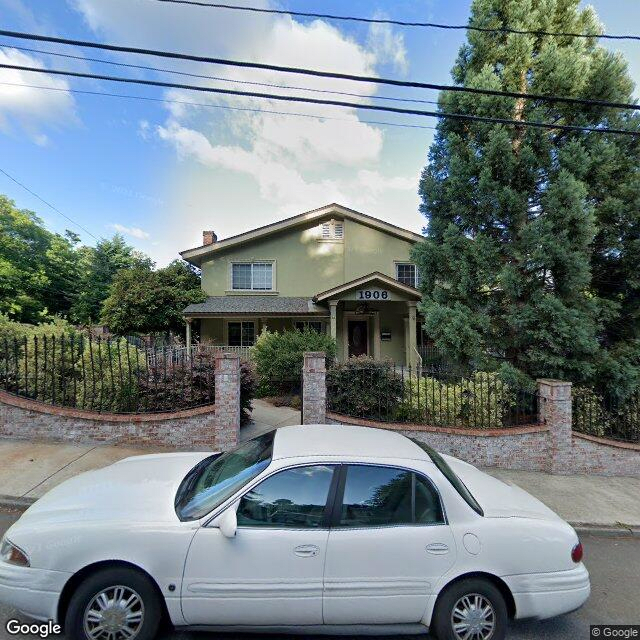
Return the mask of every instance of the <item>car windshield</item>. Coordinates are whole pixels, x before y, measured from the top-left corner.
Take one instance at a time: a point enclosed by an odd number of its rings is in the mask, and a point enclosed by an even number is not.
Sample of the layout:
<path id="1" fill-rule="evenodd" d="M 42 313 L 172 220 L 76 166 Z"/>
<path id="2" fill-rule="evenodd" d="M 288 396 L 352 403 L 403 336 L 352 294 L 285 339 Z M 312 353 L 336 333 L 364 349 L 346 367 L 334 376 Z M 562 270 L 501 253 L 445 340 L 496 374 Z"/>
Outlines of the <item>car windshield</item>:
<path id="1" fill-rule="evenodd" d="M 195 520 L 204 517 L 267 467 L 271 461 L 275 430 L 248 441 L 234 450 L 207 457 L 190 470 L 181 483 L 176 495 L 175 502 L 176 512 L 181 521 Z"/>
<path id="2" fill-rule="evenodd" d="M 482 508 L 463 482 L 455 473 L 441 455 L 433 449 L 424 443 L 414 438 L 409 438 L 418 446 L 427 453 L 432 461 L 438 469 L 445 477 L 470 507 L 480 515 L 484 517 L 484 512 Z"/>

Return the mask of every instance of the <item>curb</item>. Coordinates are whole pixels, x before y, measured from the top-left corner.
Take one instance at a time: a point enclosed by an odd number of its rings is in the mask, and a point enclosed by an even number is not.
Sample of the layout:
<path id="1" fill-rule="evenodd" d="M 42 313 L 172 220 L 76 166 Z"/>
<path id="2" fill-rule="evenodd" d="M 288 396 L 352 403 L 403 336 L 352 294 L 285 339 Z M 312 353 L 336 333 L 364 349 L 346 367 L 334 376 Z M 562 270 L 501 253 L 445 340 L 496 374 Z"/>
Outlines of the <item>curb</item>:
<path id="1" fill-rule="evenodd" d="M 25 510 L 35 502 L 37 498 L 32 498 L 12 496 L 8 495 L 0 494 L 0 508 L 5 508 Z"/>
<path id="2" fill-rule="evenodd" d="M 630 525 L 619 523 L 614 523 L 605 525 L 601 524 L 576 522 L 569 522 L 579 535 L 585 534 L 602 537 L 636 537 L 640 538 L 640 526 Z M 14 496 L 0 494 L 0 509 L 4 508 L 16 510 L 25 510 L 35 502 L 37 498 L 18 497 Z"/>

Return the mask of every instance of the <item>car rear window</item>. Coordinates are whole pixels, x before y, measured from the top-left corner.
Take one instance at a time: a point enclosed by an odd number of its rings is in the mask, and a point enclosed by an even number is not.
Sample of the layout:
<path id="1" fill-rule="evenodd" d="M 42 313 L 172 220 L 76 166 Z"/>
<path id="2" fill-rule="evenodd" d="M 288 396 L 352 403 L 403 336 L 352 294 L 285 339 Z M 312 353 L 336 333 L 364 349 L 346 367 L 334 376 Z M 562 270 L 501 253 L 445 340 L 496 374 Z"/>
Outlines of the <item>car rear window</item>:
<path id="1" fill-rule="evenodd" d="M 479 515 L 484 516 L 484 511 L 463 482 L 455 473 L 441 455 L 433 449 L 424 443 L 414 438 L 409 438 L 424 451 L 425 451 L 435 465 L 470 507 Z"/>

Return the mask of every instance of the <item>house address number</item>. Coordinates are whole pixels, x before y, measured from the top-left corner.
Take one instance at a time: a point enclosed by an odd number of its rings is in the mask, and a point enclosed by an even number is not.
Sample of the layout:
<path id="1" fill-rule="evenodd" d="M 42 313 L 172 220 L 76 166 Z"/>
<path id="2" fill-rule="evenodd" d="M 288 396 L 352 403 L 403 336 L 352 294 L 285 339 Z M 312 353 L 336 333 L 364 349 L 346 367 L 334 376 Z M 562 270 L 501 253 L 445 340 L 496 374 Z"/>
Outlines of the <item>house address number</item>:
<path id="1" fill-rule="evenodd" d="M 389 293 L 387 290 L 379 289 L 364 289 L 356 291 L 357 300 L 389 300 Z"/>

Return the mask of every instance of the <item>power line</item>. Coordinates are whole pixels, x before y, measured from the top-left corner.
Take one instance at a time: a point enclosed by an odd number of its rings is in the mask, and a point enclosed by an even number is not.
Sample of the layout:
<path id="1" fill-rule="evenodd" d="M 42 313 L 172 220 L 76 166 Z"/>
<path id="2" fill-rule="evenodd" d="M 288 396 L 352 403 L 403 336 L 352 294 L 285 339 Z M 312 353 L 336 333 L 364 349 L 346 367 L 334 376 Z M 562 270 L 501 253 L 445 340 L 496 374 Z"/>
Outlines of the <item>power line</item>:
<path id="1" fill-rule="evenodd" d="M 206 63 L 265 70 L 318 77 L 324 77 L 345 80 L 405 87 L 429 89 L 503 97 L 550 102 L 635 110 L 640 110 L 640 106 L 632 103 L 622 103 L 561 96 L 553 96 L 467 87 L 375 77 L 316 70 L 312 69 L 243 61 L 148 49 L 54 37 L 14 31 L 0 30 L 0 36 L 107 50 Z"/>
<path id="2" fill-rule="evenodd" d="M 65 214 L 56 207 L 44 199 L 28 187 L 9 174 L 4 169 L 0 168 L 0 172 L 20 187 L 25 190 L 47 206 L 92 237 L 97 241 L 100 241 L 97 237 L 84 227 Z"/>
<path id="3" fill-rule="evenodd" d="M 7 68 L 17 70 L 63 76 L 74 77 L 167 88 L 173 88 L 226 95 L 234 95 L 281 101 L 328 105 L 352 108 L 440 118 L 446 118 L 489 123 L 532 127 L 555 130 L 607 133 L 635 136 L 640 136 L 640 132 L 621 129 L 554 124 L 535 121 L 509 119 L 436 111 L 427 111 L 387 106 L 355 103 L 336 100 L 319 99 L 307 97 L 234 90 L 150 80 L 119 77 L 51 69 L 45 69 L 20 65 L 0 64 L 0 68 Z"/>
<path id="4" fill-rule="evenodd" d="M 590 34 L 571 32 L 553 32 L 541 30 L 523 30 L 506 27 L 482 27 L 474 25 L 455 25 L 427 22 L 420 22 L 381 18 L 375 18 L 285 10 L 271 9 L 233 5 L 218 3 L 208 3 L 197 0 L 155 0 L 163 3 L 190 5 L 210 8 L 234 10 L 256 13 L 286 15 L 311 18 L 317 18 L 340 21 L 360 22 L 370 24 L 386 24 L 407 27 L 421 27 L 451 30 L 465 30 L 492 33 L 519 34 L 523 35 L 610 39 L 621 40 L 640 40 L 640 36 L 636 35 Z"/>
<path id="5" fill-rule="evenodd" d="M 207 103 L 201 103 L 189 101 L 158 98 L 146 96 L 130 95 L 96 91 L 72 89 L 8 82 L 0 82 L 4 86 L 13 86 L 60 92 L 65 92 L 128 99 L 195 106 L 235 111 L 260 113 L 284 116 L 294 116 L 315 119 L 348 122 L 356 122 L 351 119 L 294 112 L 269 110 L 247 107 L 237 107 Z M 360 119 L 356 123 L 370 124 L 403 128 L 425 129 L 436 130 L 434 126 L 371 120 L 364 120 Z"/>
<path id="6" fill-rule="evenodd" d="M 0 43 L 0 46 L 6 46 L 17 50 L 78 60 L 110 65 L 178 75 L 202 79 L 206 79 L 236 84 L 258 86 L 326 94 L 331 94 L 370 99 L 438 105 L 438 100 L 427 100 L 411 98 L 403 98 L 390 96 L 372 95 L 296 86 L 235 79 L 180 71 L 171 69 L 111 61 L 100 59 L 31 48 Z"/>

